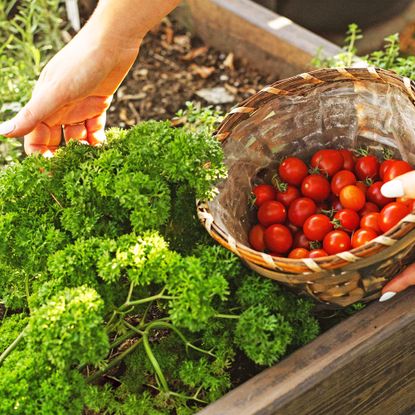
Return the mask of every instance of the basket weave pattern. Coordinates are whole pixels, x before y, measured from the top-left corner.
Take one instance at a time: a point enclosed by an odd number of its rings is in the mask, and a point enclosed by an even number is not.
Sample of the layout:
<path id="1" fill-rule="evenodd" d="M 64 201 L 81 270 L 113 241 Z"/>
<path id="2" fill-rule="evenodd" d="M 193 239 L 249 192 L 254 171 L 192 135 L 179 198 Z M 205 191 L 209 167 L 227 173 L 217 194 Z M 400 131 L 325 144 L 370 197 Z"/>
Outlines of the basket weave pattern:
<path id="1" fill-rule="evenodd" d="M 218 185 L 219 194 L 213 202 L 198 202 L 198 216 L 210 235 L 221 244 L 239 256 L 254 270 L 260 274 L 286 284 L 322 302 L 344 306 L 363 300 L 367 301 L 377 298 L 383 285 L 415 259 L 415 212 L 407 216 L 387 233 L 378 237 L 369 243 L 353 250 L 322 258 L 310 259 L 291 259 L 275 257 L 251 249 L 247 241 L 248 230 L 252 223 L 252 215 L 249 211 L 247 198 L 252 185 L 259 181 L 269 180 L 269 174 L 276 165 L 279 157 L 293 154 L 305 159 L 318 149 L 326 147 L 356 148 L 366 145 L 375 153 L 380 153 L 382 147 L 387 147 L 394 152 L 394 156 L 415 163 L 415 84 L 408 78 L 402 78 L 392 72 L 374 68 L 340 68 L 317 70 L 274 83 L 246 100 L 228 114 L 215 135 L 222 142 L 229 171 L 228 179 Z"/>

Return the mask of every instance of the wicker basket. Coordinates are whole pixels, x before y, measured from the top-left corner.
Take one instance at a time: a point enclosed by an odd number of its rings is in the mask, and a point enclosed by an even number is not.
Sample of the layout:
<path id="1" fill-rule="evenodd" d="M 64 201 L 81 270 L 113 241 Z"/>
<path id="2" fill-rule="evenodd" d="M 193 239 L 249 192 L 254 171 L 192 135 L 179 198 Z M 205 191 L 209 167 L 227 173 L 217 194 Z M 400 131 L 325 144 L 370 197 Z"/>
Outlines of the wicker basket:
<path id="1" fill-rule="evenodd" d="M 325 303 L 347 306 L 358 301 L 368 301 L 379 297 L 382 286 L 415 258 L 415 212 L 407 216 L 391 230 L 363 246 L 340 254 L 314 259 L 291 259 L 275 257 L 251 249 L 247 239 L 248 231 L 253 222 L 253 214 L 248 207 L 248 197 L 253 185 L 262 181 L 267 181 L 281 156 L 294 155 L 307 159 L 315 151 L 322 148 L 358 148 L 366 145 L 374 153 L 380 156 L 383 146 L 393 151 L 394 156 L 415 165 L 415 88 L 413 82 L 392 72 L 374 68 L 341 68 L 317 70 L 279 81 L 250 97 L 228 114 L 217 131 L 216 137 L 222 142 L 229 174 L 226 180 L 218 184 L 219 194 L 212 202 L 198 202 L 198 215 L 210 235 L 225 247 L 241 257 L 249 267 L 264 276 L 284 283 Z"/>

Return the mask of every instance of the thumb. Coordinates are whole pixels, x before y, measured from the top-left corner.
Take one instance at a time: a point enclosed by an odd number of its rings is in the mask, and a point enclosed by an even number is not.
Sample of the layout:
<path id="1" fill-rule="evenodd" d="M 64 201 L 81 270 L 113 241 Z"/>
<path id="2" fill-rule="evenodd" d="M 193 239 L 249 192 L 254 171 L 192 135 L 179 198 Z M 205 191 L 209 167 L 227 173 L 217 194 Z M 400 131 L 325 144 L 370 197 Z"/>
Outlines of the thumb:
<path id="1" fill-rule="evenodd" d="M 397 177 L 390 181 L 385 183 L 381 188 L 381 192 L 383 196 L 391 198 L 403 197 L 404 196 L 408 198 L 415 198 L 415 170 L 414 170 Z"/>
<path id="2" fill-rule="evenodd" d="M 50 115 L 57 110 L 62 103 L 62 99 L 58 99 L 52 94 L 41 94 L 37 94 L 32 96 L 31 100 L 26 104 L 16 116 L 12 119 L 0 124 L 0 135 L 3 135 L 7 137 L 22 137 L 32 132 L 39 123 L 44 120 Z"/>
<path id="3" fill-rule="evenodd" d="M 379 301 L 385 301 L 393 297 L 397 293 L 405 290 L 410 286 L 415 285 L 415 264 L 411 264 L 413 265 L 408 266 L 404 271 L 385 285 L 382 290 L 382 296 Z"/>

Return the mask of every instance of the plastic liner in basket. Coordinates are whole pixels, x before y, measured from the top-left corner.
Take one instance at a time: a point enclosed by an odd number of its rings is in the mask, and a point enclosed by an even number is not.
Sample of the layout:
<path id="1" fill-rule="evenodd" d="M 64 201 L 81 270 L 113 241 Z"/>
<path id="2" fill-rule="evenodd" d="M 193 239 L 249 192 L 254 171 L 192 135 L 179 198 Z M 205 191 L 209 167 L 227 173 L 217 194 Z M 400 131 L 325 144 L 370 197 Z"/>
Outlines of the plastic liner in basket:
<path id="1" fill-rule="evenodd" d="M 298 260 L 274 257 L 251 249 L 248 242 L 248 232 L 253 220 L 249 207 L 249 195 L 254 184 L 269 180 L 282 156 L 294 155 L 306 159 L 317 150 L 323 148 L 338 148 L 355 149 L 368 146 L 370 151 L 381 157 L 383 148 L 389 148 L 396 158 L 402 158 L 415 166 L 415 85 L 407 78 L 402 78 L 392 72 L 373 68 L 342 68 L 319 70 L 276 82 L 246 100 L 226 116 L 217 133 L 217 138 L 222 141 L 228 172 L 228 178 L 218 184 L 219 194 L 214 200 L 208 203 L 201 202 L 198 207 L 199 216 L 209 233 L 223 245 L 244 259 L 249 266 L 262 275 L 283 282 L 324 302 L 345 306 L 361 300 L 369 300 L 379 296 L 381 287 L 404 267 L 414 259 L 415 215 L 410 214 L 386 234 L 354 250 L 323 258 Z"/>

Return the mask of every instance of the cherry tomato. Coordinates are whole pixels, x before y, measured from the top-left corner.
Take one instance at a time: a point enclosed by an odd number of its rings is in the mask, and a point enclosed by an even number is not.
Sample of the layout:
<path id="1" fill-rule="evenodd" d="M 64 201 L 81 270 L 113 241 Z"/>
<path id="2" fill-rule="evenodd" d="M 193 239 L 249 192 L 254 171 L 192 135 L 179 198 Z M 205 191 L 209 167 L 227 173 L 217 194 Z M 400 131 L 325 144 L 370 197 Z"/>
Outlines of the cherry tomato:
<path id="1" fill-rule="evenodd" d="M 312 157 L 311 162 L 312 167 L 317 168 L 322 172 L 329 176 L 333 176 L 337 172 L 343 168 L 344 160 L 342 154 L 338 150 L 330 149 L 325 149 L 317 151 Z"/>
<path id="2" fill-rule="evenodd" d="M 413 170 L 412 166 L 408 163 L 402 160 L 398 160 L 396 161 L 386 168 L 384 175 L 384 181 L 386 182 L 391 180 L 403 174 Z"/>
<path id="3" fill-rule="evenodd" d="M 266 227 L 270 225 L 279 223 L 280 224 L 284 222 L 287 214 L 285 206 L 280 202 L 273 200 L 264 202 L 258 210 L 257 216 L 259 223 Z"/>
<path id="4" fill-rule="evenodd" d="M 303 181 L 301 187 L 301 191 L 304 196 L 312 199 L 317 202 L 321 202 L 328 198 L 330 191 L 330 186 L 329 182 L 326 178 L 319 174 L 313 174 L 306 177 Z"/>
<path id="5" fill-rule="evenodd" d="M 309 254 L 309 250 L 308 250 L 304 248 L 295 248 L 289 253 L 288 258 L 297 259 L 308 258 Z"/>
<path id="6" fill-rule="evenodd" d="M 382 181 L 378 181 L 369 186 L 366 196 L 367 200 L 376 204 L 377 206 L 382 207 L 389 203 L 393 201 L 393 199 L 392 198 L 388 198 L 382 195 L 381 190 L 383 183 Z"/>
<path id="7" fill-rule="evenodd" d="M 303 231 L 298 231 L 298 232 L 294 234 L 293 247 L 296 248 L 301 248 L 310 249 L 310 242 L 305 235 Z"/>
<path id="8" fill-rule="evenodd" d="M 311 250 L 309 254 L 309 258 L 318 258 L 328 256 L 327 252 L 322 249 L 313 249 L 315 250 Z"/>
<path id="9" fill-rule="evenodd" d="M 365 183 L 358 181 L 355 185 L 366 195 L 368 188 L 368 187 Z"/>
<path id="10" fill-rule="evenodd" d="M 370 230 L 380 235 L 382 232 L 380 228 L 378 223 L 380 214 L 378 213 L 380 212 L 372 212 L 368 213 L 363 216 L 362 217 L 360 221 L 360 228 Z"/>
<path id="11" fill-rule="evenodd" d="M 356 177 L 353 172 L 352 172 L 348 170 L 340 170 L 340 171 L 336 173 L 333 177 L 331 181 L 331 191 L 337 196 L 339 195 L 342 188 L 348 185 L 353 185 L 357 182 Z"/>
<path id="12" fill-rule="evenodd" d="M 327 233 L 333 230 L 333 225 L 330 220 L 326 215 L 320 214 L 316 214 L 309 217 L 305 222 L 303 226 L 303 230 L 305 235 L 309 240 L 313 241 L 315 240 L 322 241 Z"/>
<path id="13" fill-rule="evenodd" d="M 292 245 L 293 241 L 292 235 L 288 228 L 283 225 L 279 224 L 273 224 L 266 229 L 264 237 L 266 246 L 269 250 L 275 253 L 279 254 L 283 254 L 289 251 Z"/>
<path id="14" fill-rule="evenodd" d="M 303 180 L 308 174 L 308 170 L 307 166 L 304 161 L 296 157 L 288 157 L 283 161 L 279 167 L 278 172 L 280 177 L 283 181 L 287 183 L 295 186 L 299 186 Z"/>
<path id="15" fill-rule="evenodd" d="M 323 241 L 323 248 L 329 255 L 333 255 L 345 251 L 350 250 L 351 246 L 351 241 L 349 235 L 345 231 L 339 230 L 335 230 L 328 233 L 325 237 Z"/>
<path id="16" fill-rule="evenodd" d="M 392 202 L 387 205 L 381 210 L 378 223 L 381 230 L 384 233 L 391 229 L 393 227 L 403 218 L 410 213 L 410 209 L 405 204 L 397 202 Z"/>
<path id="17" fill-rule="evenodd" d="M 415 210 L 415 199 L 411 199 L 404 197 L 400 197 L 395 200 L 398 202 L 400 202 L 404 204 L 409 208 L 411 212 Z"/>
<path id="18" fill-rule="evenodd" d="M 345 170 L 349 170 L 352 171 L 354 167 L 355 163 L 355 158 L 353 154 L 350 150 L 342 149 L 338 151 L 342 154 L 344 160 L 343 167 L 341 167 Z"/>
<path id="19" fill-rule="evenodd" d="M 301 195 L 301 194 L 297 187 L 296 187 L 292 185 L 288 184 L 285 192 L 278 191 L 276 196 L 276 200 L 280 202 L 285 206 L 288 208 L 291 203 L 296 199 L 302 196 Z"/>
<path id="20" fill-rule="evenodd" d="M 276 200 L 275 199 L 277 195 L 277 191 L 274 187 L 270 185 L 262 184 L 263 185 L 258 185 L 253 188 L 252 192 L 254 196 L 255 200 L 254 202 L 255 206 L 260 207 L 265 201 L 274 200 Z"/>
<path id="21" fill-rule="evenodd" d="M 372 230 L 368 229 L 358 229 L 352 236 L 351 243 L 353 248 L 356 248 L 361 246 L 365 244 L 378 236 L 378 234 Z"/>
<path id="22" fill-rule="evenodd" d="M 353 185 L 348 185 L 341 190 L 340 195 L 340 202 L 344 208 L 352 209 L 353 210 L 358 211 L 364 207 L 366 201 L 364 193 L 357 186 Z"/>
<path id="23" fill-rule="evenodd" d="M 339 223 L 342 228 L 347 232 L 352 232 L 359 227 L 360 219 L 360 218 L 357 212 L 353 210 L 349 209 L 346 208 L 339 211 L 334 215 L 334 220 Z"/>
<path id="24" fill-rule="evenodd" d="M 379 166 L 379 162 L 375 156 L 365 156 L 357 159 L 355 166 L 355 170 L 357 177 L 361 180 L 366 180 L 367 178 L 374 179 L 378 176 Z"/>
<path id="25" fill-rule="evenodd" d="M 384 180 L 384 175 L 386 171 L 386 169 L 392 165 L 395 161 L 398 161 L 395 159 L 387 159 L 380 164 L 379 171 L 379 176 L 381 180 Z"/>
<path id="26" fill-rule="evenodd" d="M 309 216 L 313 215 L 316 211 L 317 207 L 314 201 L 310 198 L 302 197 L 304 198 L 299 198 L 292 202 L 288 210 L 288 218 L 291 223 L 298 227 L 302 227 L 305 221 Z"/>
<path id="27" fill-rule="evenodd" d="M 364 206 L 359 212 L 359 214 L 361 217 L 368 213 L 373 212 L 379 212 L 379 207 L 375 204 L 371 202 L 366 202 Z"/>
<path id="28" fill-rule="evenodd" d="M 259 224 L 257 224 L 252 227 L 249 233 L 249 242 L 252 248 L 257 251 L 264 251 L 266 247 L 264 237 L 265 227 Z"/>

